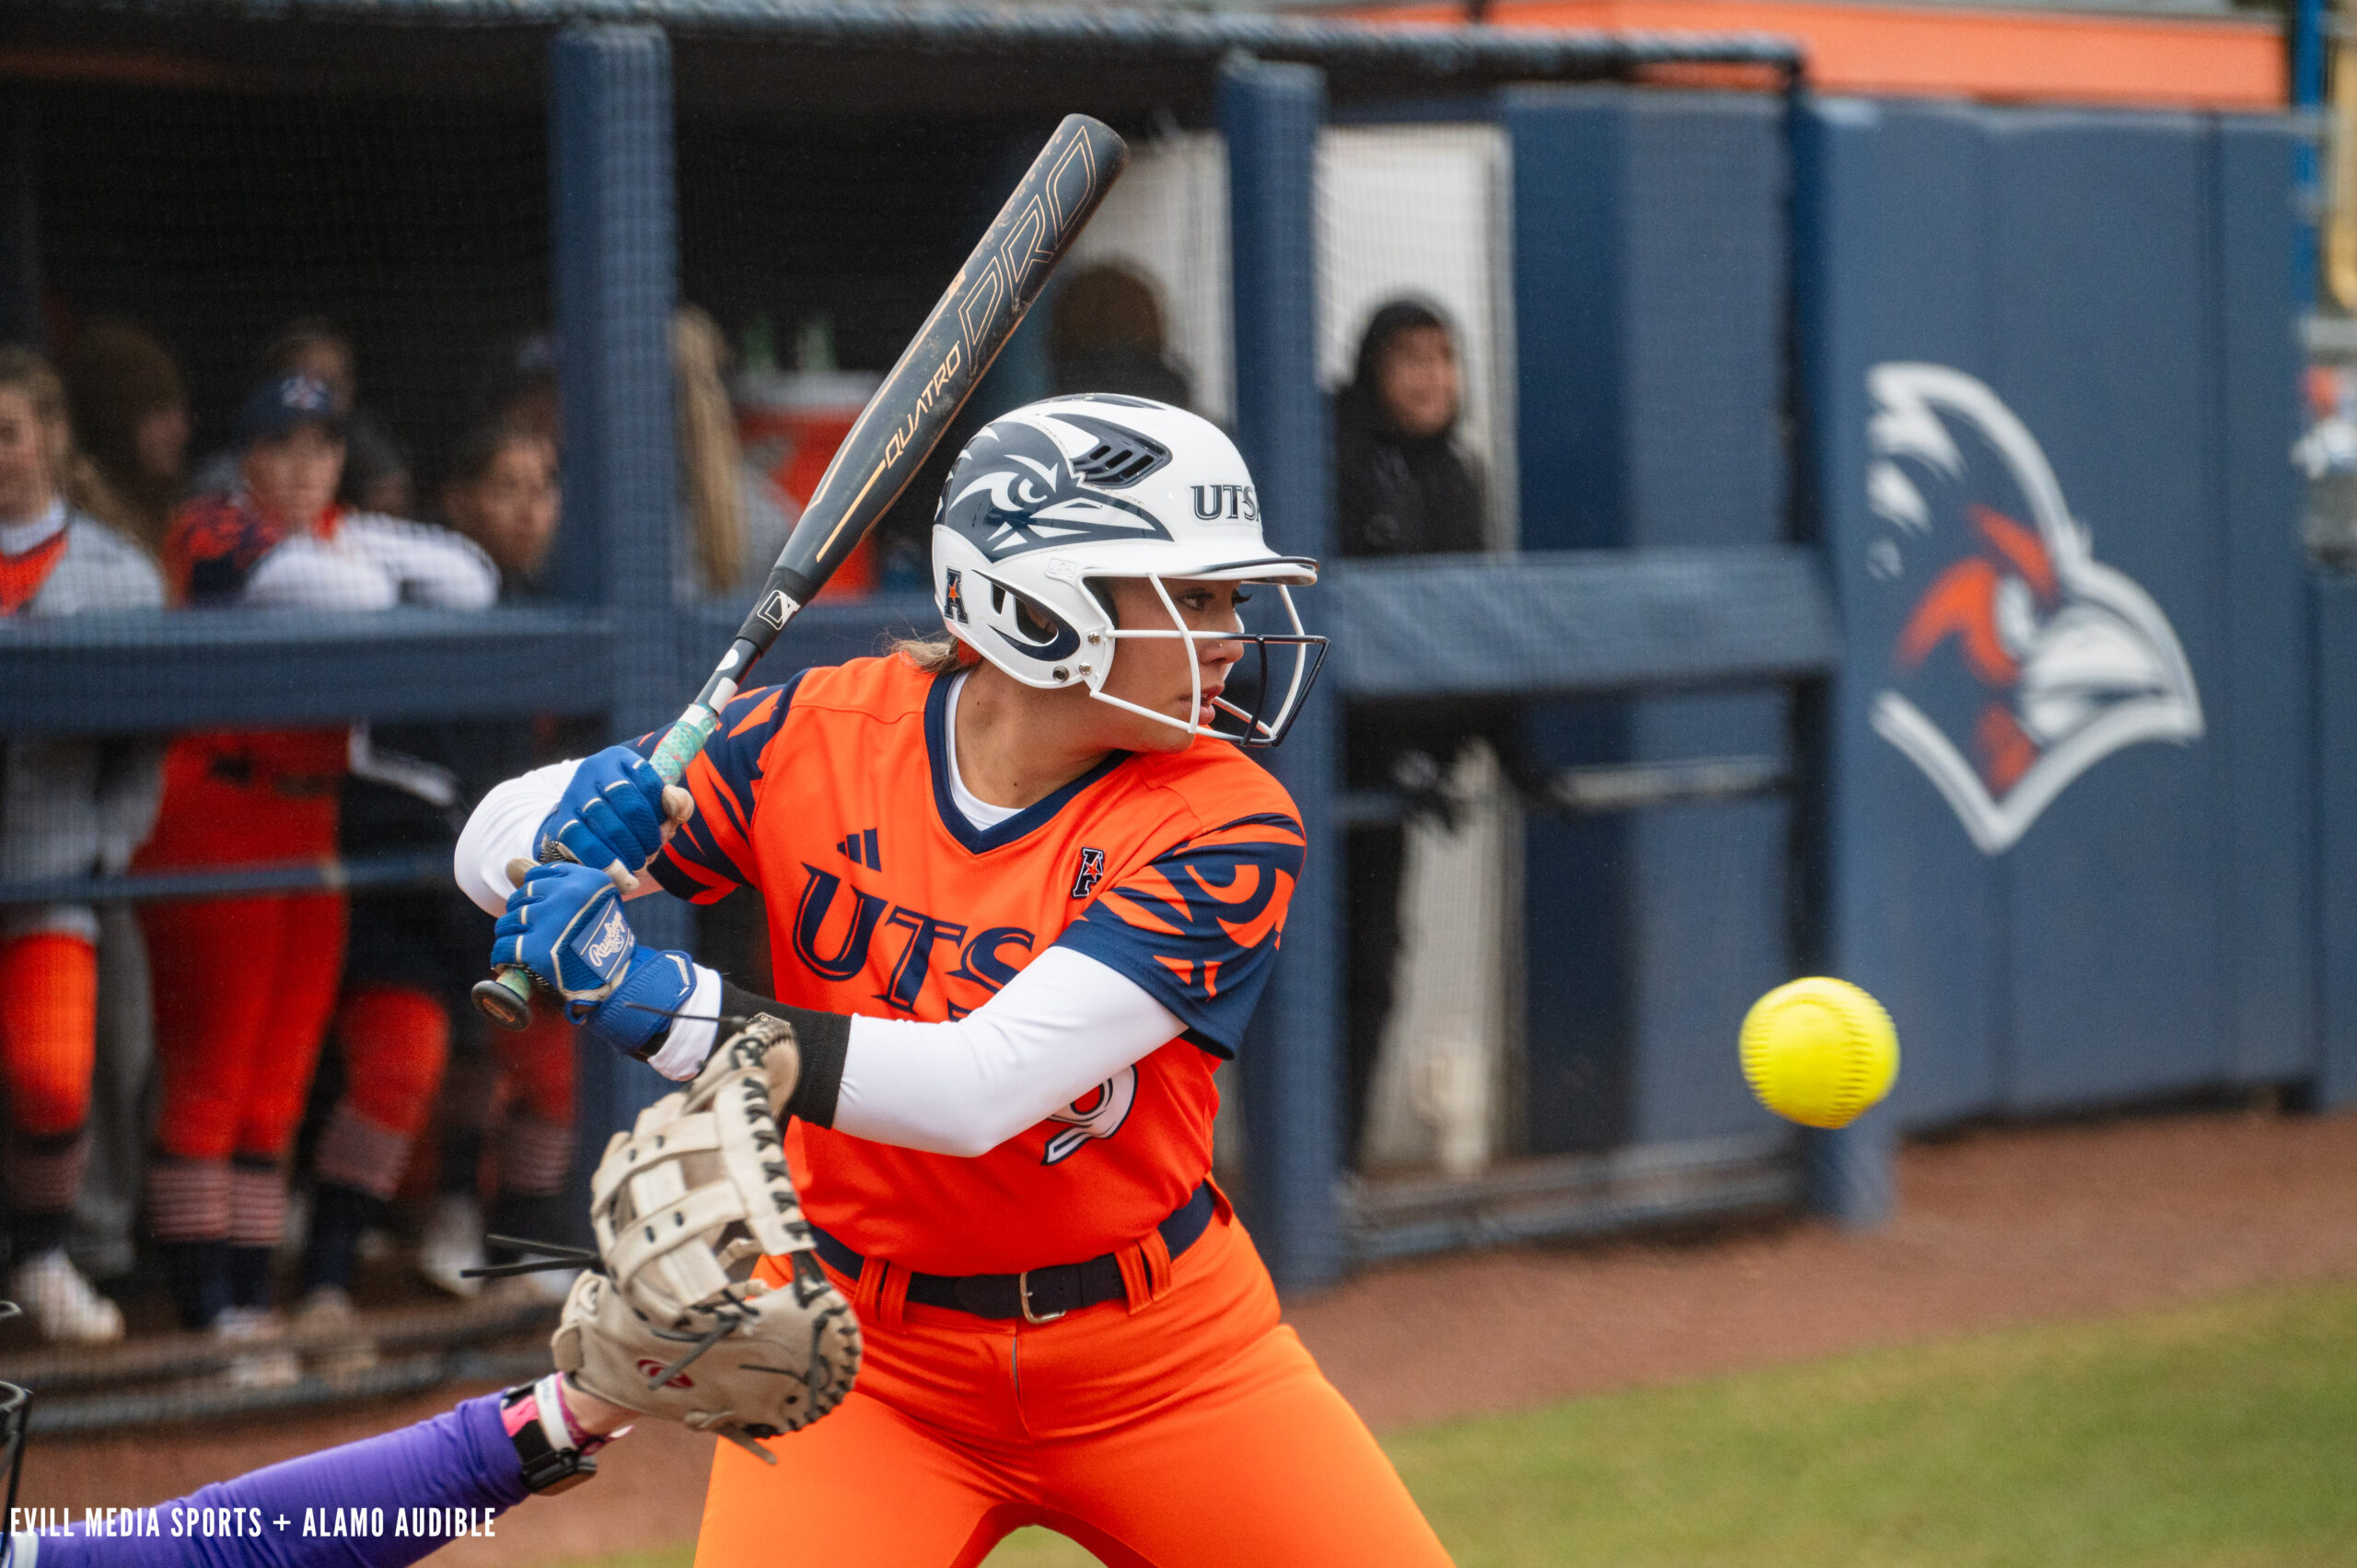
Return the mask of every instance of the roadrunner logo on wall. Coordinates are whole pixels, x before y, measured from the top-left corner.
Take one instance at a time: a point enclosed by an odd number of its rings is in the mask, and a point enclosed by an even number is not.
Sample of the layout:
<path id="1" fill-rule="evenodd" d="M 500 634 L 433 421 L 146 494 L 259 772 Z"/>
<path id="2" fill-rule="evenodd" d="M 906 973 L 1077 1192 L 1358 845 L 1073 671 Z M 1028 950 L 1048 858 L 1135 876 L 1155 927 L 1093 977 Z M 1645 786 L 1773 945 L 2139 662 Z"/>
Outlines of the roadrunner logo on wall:
<path id="1" fill-rule="evenodd" d="M 1873 728 L 1920 767 L 1952 807 L 1976 846 L 1991 856 L 2013 847 L 2064 787 L 2109 753 L 2142 741 L 2191 742 L 2204 733 L 2200 702 L 2189 665 L 2168 620 L 2136 581 L 2094 559 L 2089 530 L 2071 517 L 2056 477 L 2032 433 L 1984 383 L 1949 367 L 1922 363 L 1885 363 L 1870 370 L 1868 503 L 1879 525 L 1866 554 L 1869 576 L 1912 596 L 1891 652 L 1890 684 L 1873 700 Z"/>

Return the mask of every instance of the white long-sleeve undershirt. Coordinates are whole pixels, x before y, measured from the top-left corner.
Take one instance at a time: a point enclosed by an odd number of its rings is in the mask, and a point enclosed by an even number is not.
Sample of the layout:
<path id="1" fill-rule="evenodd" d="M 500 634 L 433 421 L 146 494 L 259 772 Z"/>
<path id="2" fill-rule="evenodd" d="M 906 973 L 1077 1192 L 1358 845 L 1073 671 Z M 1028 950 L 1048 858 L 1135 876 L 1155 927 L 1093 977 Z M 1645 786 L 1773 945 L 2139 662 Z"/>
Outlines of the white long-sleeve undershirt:
<path id="1" fill-rule="evenodd" d="M 457 887 L 477 905 L 494 918 L 503 912 L 515 886 L 505 870 L 512 859 L 533 860 L 538 826 L 556 807 L 579 761 L 569 760 L 545 766 L 504 782 L 491 789 L 472 811 L 454 850 L 453 867 Z"/>
<path id="2" fill-rule="evenodd" d="M 832 1126 L 841 1132 L 899 1146 L 965 1157 L 981 1155 L 1080 1098 L 1182 1033 L 1182 1021 L 1136 982 L 1086 954 L 1051 945 L 974 1013 L 941 1023 L 853 1016 Z M 462 831 L 453 865 L 459 886 L 477 904 L 496 914 L 513 889 L 505 871 L 510 858 L 528 858 L 538 824 L 554 808 L 575 764 L 567 761 L 507 781 L 488 793 Z M 713 1048 L 722 990 L 718 973 L 699 965 L 692 994 L 651 1065 L 674 1080 L 693 1077 Z"/>
<path id="3" fill-rule="evenodd" d="M 1182 1022 L 1135 982 L 1086 954 L 1051 945 L 979 1009 L 956 1020 L 936 1023 L 853 1016 L 832 1126 L 839 1131 L 888 1144 L 961 1157 L 979 1156 L 1070 1104 L 1181 1034 Z M 691 1078 L 712 1049 L 715 1028 L 710 1021 L 720 997 L 719 976 L 699 965 L 694 996 L 652 1065 L 670 1077 Z"/>

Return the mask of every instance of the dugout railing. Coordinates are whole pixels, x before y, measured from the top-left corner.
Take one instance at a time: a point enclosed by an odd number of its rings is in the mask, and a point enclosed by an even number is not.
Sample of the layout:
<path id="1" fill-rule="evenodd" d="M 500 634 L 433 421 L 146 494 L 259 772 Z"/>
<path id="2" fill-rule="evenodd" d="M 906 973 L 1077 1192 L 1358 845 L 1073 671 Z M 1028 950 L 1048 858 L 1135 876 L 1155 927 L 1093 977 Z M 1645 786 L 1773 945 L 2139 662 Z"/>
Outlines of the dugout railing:
<path id="1" fill-rule="evenodd" d="M 1403 117 L 1439 112 L 1504 84 L 1727 73 L 1752 88 L 1797 88 L 1799 57 L 1776 39 L 1410 29 L 1228 15 L 560 0 L 540 5 L 316 0 L 297 12 L 165 0 L 96 6 L 26 5 L 0 28 L 19 63 L 73 45 L 213 61 L 259 78 L 290 69 L 329 92 L 423 90 L 435 72 L 463 68 L 468 39 L 498 33 L 500 70 L 518 82 L 517 36 L 545 39 L 553 318 L 564 352 L 566 530 L 560 604 L 459 617 L 408 609 L 363 619 L 232 612 L 9 629 L 0 638 L 0 733 L 122 733 L 346 720 L 598 712 L 624 735 L 671 718 L 737 617 L 736 608 L 678 600 L 668 319 L 679 289 L 673 145 L 675 64 L 683 54 L 710 90 L 758 98 L 768 72 L 824 112 L 875 84 L 886 107 L 934 89 L 968 112 L 985 112 L 1011 83 L 1040 101 L 1124 116 L 1172 97 L 1225 137 L 1237 424 L 1279 548 L 1328 556 L 1329 417 L 1316 357 L 1315 158 L 1330 81 Z M 1339 761 L 1343 701 L 1411 694 L 1540 699 L 1738 688 L 1795 691 L 1788 754 L 1625 766 L 1562 782 L 1566 810 L 1623 810 L 1781 789 L 1795 798 L 1790 930 L 1795 964 L 1808 958 L 1821 738 L 1810 726 L 1841 645 L 1828 580 L 1797 507 L 1775 544 L 1680 551 L 1562 552 L 1385 565 L 1334 563 L 1309 611 L 1335 639 L 1327 678 L 1274 765 L 1303 807 L 1312 865 L 1337 864 L 1343 823 L 1399 808 L 1381 796 L 1345 796 Z M 1507 1164 L 1479 1180 L 1371 1186 L 1350 1179 L 1339 1132 L 1341 912 L 1335 877 L 1305 877 L 1240 1082 L 1249 1135 L 1245 1199 L 1271 1266 L 1289 1288 L 1329 1283 L 1357 1259 L 1797 1200 L 1809 1191 L 1801 1143 L 1786 1135 Z M 889 597 L 812 609 L 769 656 L 772 671 L 870 650 L 882 632 L 928 621 L 925 598 Z M 1887 1143 L 1819 1140 L 1817 1204 L 1856 1218 L 1879 1212 Z M 663 1086 L 650 1074 L 586 1054 L 579 1099 L 585 1153 Z M 426 868 L 392 865 L 259 869 L 250 887 L 404 880 Z M 666 899 L 633 910 L 647 940 L 687 941 L 690 912 Z M 98 899 L 182 894 L 193 889 L 134 880 L 70 889 Z M 0 899 L 53 899 L 68 889 L 0 888 Z"/>

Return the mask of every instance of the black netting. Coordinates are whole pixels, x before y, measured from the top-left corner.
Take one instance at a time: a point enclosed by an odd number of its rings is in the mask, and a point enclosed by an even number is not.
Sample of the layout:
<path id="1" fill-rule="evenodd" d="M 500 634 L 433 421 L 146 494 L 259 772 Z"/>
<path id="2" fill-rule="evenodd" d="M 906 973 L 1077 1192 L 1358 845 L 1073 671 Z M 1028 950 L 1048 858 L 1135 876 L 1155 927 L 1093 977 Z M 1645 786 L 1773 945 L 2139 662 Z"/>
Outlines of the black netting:
<path id="1" fill-rule="evenodd" d="M 322 99 L 111 88 L 43 92 L 36 98 L 33 141 L 43 307 L 52 347 L 69 353 L 79 328 L 96 318 L 117 317 L 146 328 L 175 355 L 187 380 L 198 459 L 227 445 L 235 409 L 260 374 L 260 355 L 278 331 L 300 317 L 320 317 L 349 335 L 356 357 L 360 399 L 416 464 L 424 500 L 499 373 L 501 346 L 548 329 L 550 238 L 544 106 L 536 99 Z"/>
<path id="2" fill-rule="evenodd" d="M 557 487 L 546 104 L 505 75 L 446 79 L 439 91 L 316 96 L 242 89 L 238 73 L 192 70 L 157 83 L 30 85 L 15 93 L 4 248 L 28 259 L 7 312 L 21 343 L 0 360 L 0 430 L 57 412 L 36 351 L 59 370 L 75 450 L 0 462 L 0 633 L 12 662 L 0 717 L 0 981 L 10 993 L 0 1190 L 26 1340 L 103 1341 L 116 1307 L 41 1270 L 58 1249 L 118 1295 L 135 1332 L 281 1307 L 349 1351 L 348 1302 L 416 1307 L 432 1298 L 369 1237 L 424 1228 L 426 1273 L 462 1290 L 450 1261 L 506 1214 L 517 1229 L 564 1228 L 572 1041 L 561 1028 L 489 1074 L 441 1071 L 488 1054 L 464 995 L 483 967 L 491 923 L 449 888 L 456 821 L 492 782 L 599 737 L 561 717 L 610 701 L 601 689 L 493 712 L 479 686 L 507 636 L 567 635 L 565 612 L 539 598 L 545 562 L 502 525 L 528 516 L 564 542 Z M 41 1386 L 219 1372 L 223 1353 L 182 1354 L 42 1366 Z M 493 1339 L 536 1321 L 548 1303 L 514 1298 L 425 1330 L 430 1343 Z M 49 1084 L 27 1063 L 89 1039 L 99 1064 L 87 1082 Z M 293 478 L 256 455 L 316 447 L 342 455 Z M 266 1381 L 296 1365 L 278 1350 L 240 1370 Z M 485 65 L 540 45 L 485 41 Z"/>

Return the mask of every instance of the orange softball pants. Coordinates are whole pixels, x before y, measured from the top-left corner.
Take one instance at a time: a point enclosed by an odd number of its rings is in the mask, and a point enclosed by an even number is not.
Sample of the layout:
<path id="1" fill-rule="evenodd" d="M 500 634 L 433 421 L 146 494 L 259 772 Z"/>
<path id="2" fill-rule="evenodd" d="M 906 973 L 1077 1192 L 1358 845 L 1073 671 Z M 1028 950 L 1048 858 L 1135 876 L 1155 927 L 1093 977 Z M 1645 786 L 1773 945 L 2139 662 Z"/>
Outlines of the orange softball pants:
<path id="1" fill-rule="evenodd" d="M 575 1029 L 552 998 L 536 995 L 527 1028 L 520 1032 L 494 1031 L 493 1042 L 515 1111 L 543 1123 L 569 1127 L 574 1120 L 575 1052 Z"/>
<path id="2" fill-rule="evenodd" d="M 336 892 L 150 903 L 140 910 L 149 946 L 161 1085 L 156 1140 L 162 1152 L 183 1160 L 217 1161 L 238 1155 L 270 1162 L 284 1154 L 301 1113 L 340 986 L 346 918 L 345 899 Z M 134 862 L 143 871 L 324 858 L 335 853 L 343 733 L 328 732 L 182 737 L 168 754 L 165 795 L 156 830 Z"/>
<path id="3" fill-rule="evenodd" d="M 152 904 L 141 912 L 150 947 L 160 1086 L 156 1141 L 162 1152 L 182 1160 L 214 1161 L 238 1156 L 273 1162 L 285 1152 L 302 1113 L 337 993 L 346 909 L 341 895 L 318 894 Z"/>
<path id="4" fill-rule="evenodd" d="M 415 1138 L 425 1127 L 442 1084 L 449 1051 L 452 1021 L 440 998 L 410 987 L 374 981 L 350 990 L 337 1013 L 334 1027 L 344 1054 L 345 1087 L 314 1156 L 317 1176 L 390 1200 L 404 1177 Z M 537 997 L 525 1031 L 489 1031 L 510 1114 L 508 1136 L 499 1150 L 503 1180 L 521 1178 L 520 1191 L 539 1196 L 560 1192 L 570 1156 L 574 1102 L 575 1028 L 555 1005 Z M 492 1107 L 467 1106 L 470 1117 L 487 1116 Z"/>
<path id="5" fill-rule="evenodd" d="M 1256 1249 L 1224 1203 L 1202 1238 L 1172 1263 L 1169 1288 L 1138 1308 L 1109 1302 L 1041 1325 L 988 1320 L 943 1308 L 860 1301 L 865 1355 L 854 1392 L 828 1418 L 764 1445 L 779 1462 L 767 1467 L 731 1443 L 717 1444 L 695 1568 L 783 1568 L 804 1562 L 858 1562 L 877 1568 L 970 1568 L 1015 1528 L 1039 1524 L 1078 1541 L 1111 1568 L 1434 1568 L 1449 1559 L 1374 1438 L 1279 1317 L 1278 1299 Z"/>
<path id="6" fill-rule="evenodd" d="M 97 958 L 94 945 L 77 935 L 45 931 L 0 942 L 0 1081 L 6 1084 L 10 1121 L 17 1131 L 46 1138 L 76 1132 L 87 1120 L 95 1059 L 97 1007 Z"/>

